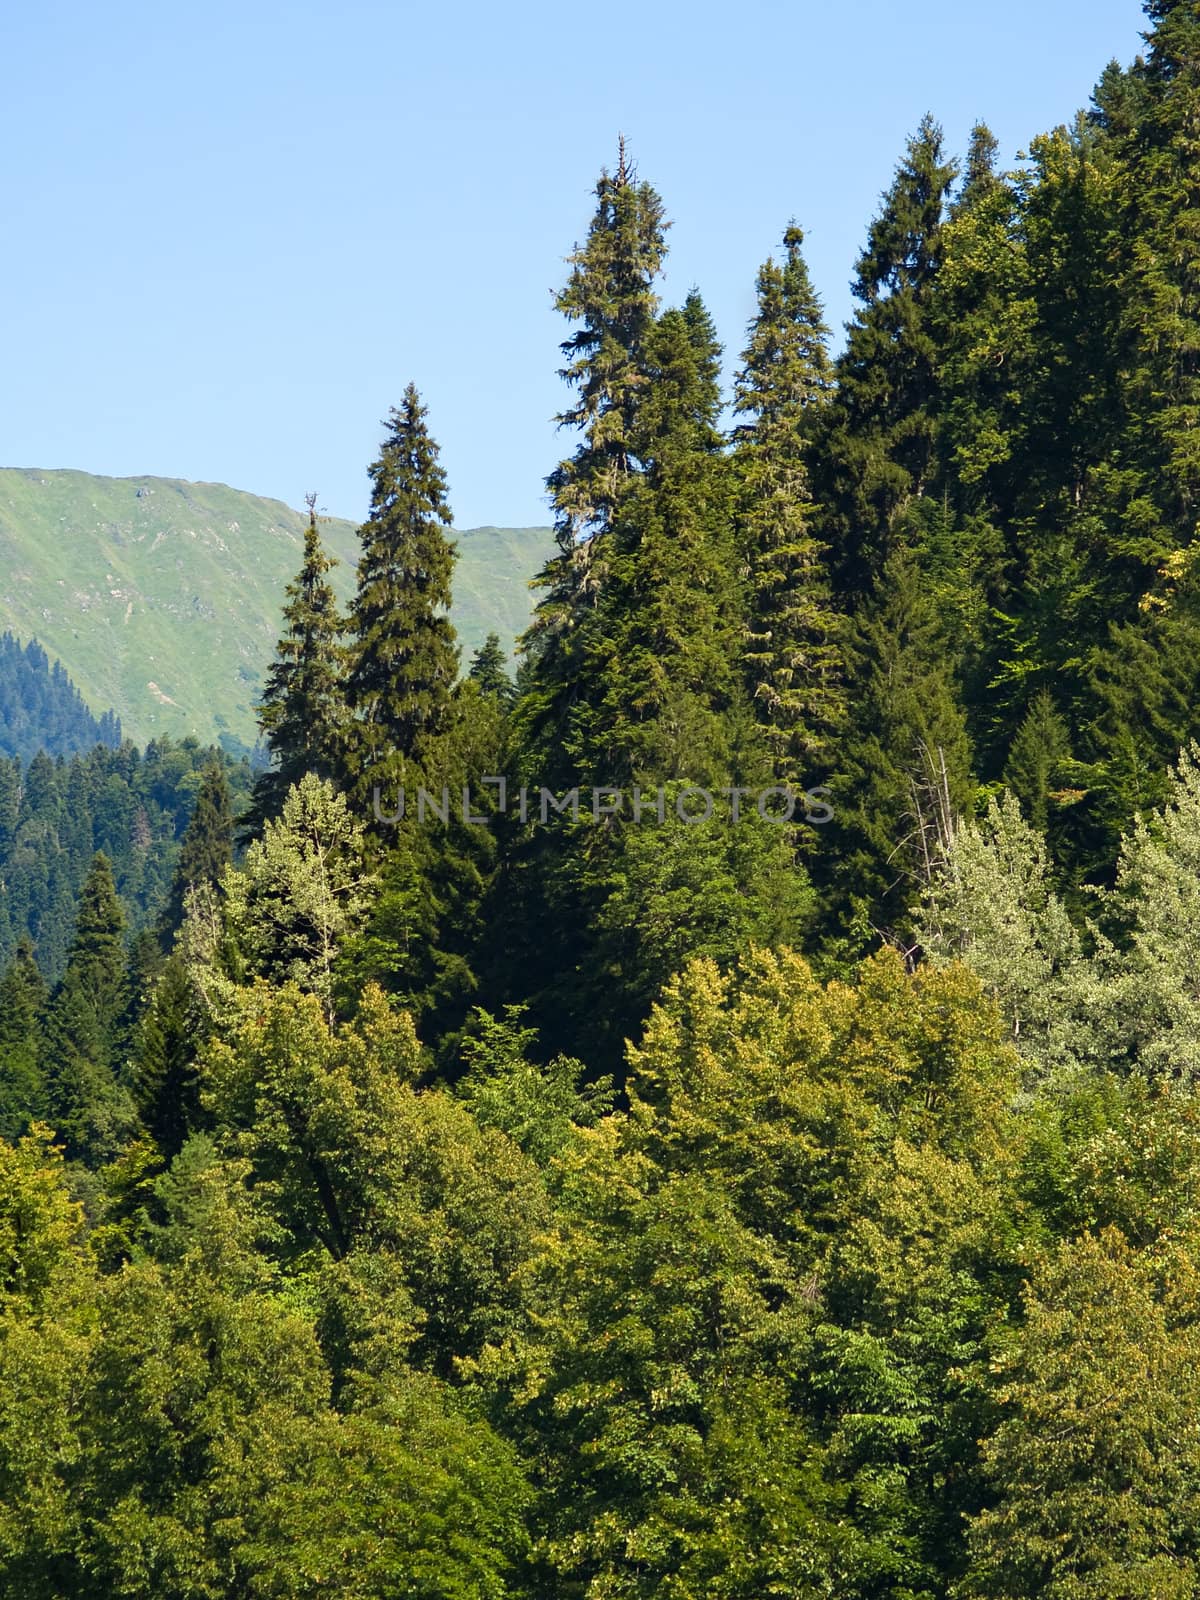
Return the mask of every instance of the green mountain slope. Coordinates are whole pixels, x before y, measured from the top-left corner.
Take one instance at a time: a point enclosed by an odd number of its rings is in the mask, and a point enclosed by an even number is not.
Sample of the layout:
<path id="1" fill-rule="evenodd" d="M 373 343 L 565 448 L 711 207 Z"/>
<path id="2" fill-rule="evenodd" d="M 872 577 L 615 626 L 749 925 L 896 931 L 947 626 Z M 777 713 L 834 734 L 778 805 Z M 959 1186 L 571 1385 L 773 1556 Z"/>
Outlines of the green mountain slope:
<path id="1" fill-rule="evenodd" d="M 305 517 L 282 503 L 219 485 L 149 477 L 115 479 L 71 471 L 0 469 L 0 625 L 24 639 L 36 637 L 63 662 L 93 711 L 116 710 L 126 734 L 140 744 L 160 733 L 254 743 L 254 702 L 277 637 L 284 586 L 299 565 Z M 490 630 L 511 641 L 529 620 L 530 582 L 551 548 L 549 529 L 481 529 L 459 531 L 454 619 L 467 656 Z M 344 600 L 352 590 L 358 549 L 355 524 L 327 518 L 322 535 L 340 564 L 333 577 Z"/>

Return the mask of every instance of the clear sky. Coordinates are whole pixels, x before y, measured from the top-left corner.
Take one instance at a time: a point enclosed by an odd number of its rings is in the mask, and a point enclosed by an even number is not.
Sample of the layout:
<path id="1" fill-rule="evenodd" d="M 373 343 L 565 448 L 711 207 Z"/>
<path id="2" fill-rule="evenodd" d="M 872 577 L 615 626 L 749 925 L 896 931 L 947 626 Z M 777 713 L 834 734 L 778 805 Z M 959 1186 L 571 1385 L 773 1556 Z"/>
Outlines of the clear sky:
<path id="1" fill-rule="evenodd" d="M 848 279 L 867 224 L 910 131 L 930 108 L 959 152 L 976 117 L 990 122 L 1010 163 L 1032 135 L 1072 118 L 1108 60 L 1135 56 L 1143 20 L 1137 0 L 768 0 L 646 0 L 645 4 L 316 2 L 9 2 L 0 19 L 0 464 L 217 480 L 299 504 L 311 488 L 331 513 L 360 518 L 381 418 L 411 378 L 424 394 L 448 472 L 457 525 L 547 521 L 542 482 L 560 449 L 550 418 L 563 402 L 557 346 L 566 329 L 550 304 L 567 252 L 588 226 L 594 181 L 623 129 L 642 175 L 658 188 L 674 221 L 664 293 L 673 300 L 700 286 L 732 357 L 740 349 L 757 267 L 793 215 L 806 230 L 810 265 L 835 327 L 851 313 Z"/>

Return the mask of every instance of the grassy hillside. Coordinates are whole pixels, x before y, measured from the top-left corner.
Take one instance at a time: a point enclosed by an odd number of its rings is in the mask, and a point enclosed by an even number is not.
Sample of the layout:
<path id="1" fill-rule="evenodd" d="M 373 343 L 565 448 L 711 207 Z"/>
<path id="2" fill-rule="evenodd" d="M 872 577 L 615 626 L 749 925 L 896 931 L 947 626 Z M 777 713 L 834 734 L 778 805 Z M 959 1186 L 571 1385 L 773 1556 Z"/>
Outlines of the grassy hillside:
<path id="1" fill-rule="evenodd" d="M 254 742 L 254 702 L 277 636 L 284 586 L 299 565 L 305 517 L 281 503 L 220 485 L 147 477 L 113 479 L 71 471 L 0 469 L 0 625 L 25 639 L 35 636 L 64 663 L 93 711 L 116 710 L 127 735 L 141 744 L 158 733 Z M 530 607 L 528 583 L 551 547 L 548 529 L 481 529 L 458 531 L 455 620 L 467 655 L 491 629 L 510 641 L 526 625 Z M 328 518 L 322 533 L 340 564 L 333 577 L 344 599 L 353 587 L 357 542 L 354 524 Z"/>

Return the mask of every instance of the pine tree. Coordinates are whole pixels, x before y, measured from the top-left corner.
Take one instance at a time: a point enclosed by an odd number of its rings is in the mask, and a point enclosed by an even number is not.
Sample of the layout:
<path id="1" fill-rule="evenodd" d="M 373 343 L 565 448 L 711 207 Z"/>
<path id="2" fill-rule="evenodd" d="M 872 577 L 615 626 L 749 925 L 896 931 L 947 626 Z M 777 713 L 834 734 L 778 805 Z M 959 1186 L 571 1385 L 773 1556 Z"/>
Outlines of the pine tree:
<path id="1" fill-rule="evenodd" d="M 272 767 L 257 780 L 248 819 L 251 833 L 259 834 L 265 820 L 279 816 L 287 792 L 307 772 L 332 780 L 339 768 L 344 720 L 339 641 L 343 625 L 327 574 L 337 564 L 322 548 L 313 496 L 308 497 L 309 519 L 301 568 L 287 589 L 283 615 L 285 624 L 259 707 L 259 727 L 271 750 Z"/>
<path id="2" fill-rule="evenodd" d="M 449 616 L 454 548 L 446 533 L 452 518 L 446 499 L 446 481 L 416 388 L 409 384 L 400 409 L 392 409 L 380 455 L 371 468 L 372 490 L 370 514 L 362 529 L 357 591 L 351 606 L 347 697 L 354 720 L 349 728 L 348 777 L 361 798 L 369 798 L 375 785 L 390 786 L 408 769 L 426 770 L 434 760 L 437 744 L 449 725 L 452 690 L 457 673 L 458 653 Z"/>
<path id="3" fill-rule="evenodd" d="M 906 940 L 910 930 L 910 913 L 920 889 L 929 883 L 952 838 L 958 821 L 971 810 L 970 750 L 952 663 L 934 605 L 922 585 L 913 556 L 901 548 L 887 559 L 871 602 L 853 622 L 846 639 L 850 719 L 839 749 L 839 769 L 832 782 L 834 819 L 822 841 L 826 851 L 817 864 L 826 893 L 825 914 L 844 941 L 843 953 L 859 954 L 877 937 Z"/>
<path id="4" fill-rule="evenodd" d="M 40 1067 L 41 1035 L 48 994 L 47 985 L 35 961 L 32 943 L 26 935 L 19 942 L 15 953 L 0 981 L 0 1136 L 13 1141 L 25 1132 L 30 1122 L 46 1115 L 45 1088 Z"/>
<path id="5" fill-rule="evenodd" d="M 944 157 L 941 128 L 927 115 L 911 139 L 859 259 L 853 291 L 861 306 L 850 326 L 846 348 L 836 365 L 837 393 L 824 429 L 816 489 L 825 512 L 819 532 L 831 549 L 836 587 L 846 594 L 863 595 L 902 535 L 905 512 L 931 485 L 935 469 L 933 401 L 936 389 L 936 350 L 929 315 L 942 256 L 941 232 L 956 166 Z"/>
<path id="6" fill-rule="evenodd" d="M 825 550 L 814 534 L 808 463 L 815 415 L 829 400 L 834 379 L 827 348 L 828 334 L 802 253 L 803 233 L 793 224 L 784 232 L 784 263 L 769 259 L 758 272 L 756 311 L 735 392 L 735 412 L 745 419 L 735 431 L 740 550 L 748 571 L 748 610 L 744 656 L 750 691 L 768 733 L 778 777 L 795 777 L 800 763 L 824 756 L 843 715 L 838 624 L 830 599 Z"/>
<path id="7" fill-rule="evenodd" d="M 488 634 L 484 642 L 474 653 L 468 673 L 469 678 L 478 684 L 483 692 L 493 696 L 505 707 L 511 705 L 516 693 L 516 688 L 508 671 L 507 659 L 498 634 L 493 632 Z"/>
<path id="8" fill-rule="evenodd" d="M 181 843 L 179 857 L 166 904 L 160 922 L 160 936 L 168 944 L 183 925 L 188 891 L 217 887 L 232 859 L 233 822 L 230 795 L 223 762 L 215 758 L 204 768 L 194 809 Z"/>
<path id="9" fill-rule="evenodd" d="M 117 1035 L 126 1000 L 126 964 L 123 936 L 125 923 L 107 858 L 97 853 L 84 885 L 65 973 L 53 996 L 46 1022 L 43 1066 L 51 1124 L 64 1140 L 70 1156 L 92 1163 L 111 1158 L 131 1123 L 132 1109 L 118 1082 Z"/>

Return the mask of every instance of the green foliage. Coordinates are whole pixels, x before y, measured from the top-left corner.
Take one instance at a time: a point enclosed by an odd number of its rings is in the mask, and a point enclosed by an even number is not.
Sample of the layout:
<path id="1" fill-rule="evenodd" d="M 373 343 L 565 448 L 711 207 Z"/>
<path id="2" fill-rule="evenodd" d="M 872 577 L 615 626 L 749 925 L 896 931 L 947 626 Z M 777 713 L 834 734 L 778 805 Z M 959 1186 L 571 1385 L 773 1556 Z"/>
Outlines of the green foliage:
<path id="1" fill-rule="evenodd" d="M 883 564 L 903 537 L 905 515 L 913 499 L 931 487 L 936 467 L 934 407 L 937 383 L 937 343 L 932 329 L 931 310 L 943 255 L 942 226 L 956 164 L 944 156 L 941 128 L 927 115 L 909 142 L 858 262 L 853 290 L 861 308 L 849 326 L 846 348 L 836 365 L 836 395 L 828 410 L 816 486 L 824 510 L 819 534 L 831 549 L 836 587 L 854 596 L 866 594 Z"/>
<path id="2" fill-rule="evenodd" d="M 213 760 L 204 770 L 194 809 L 183 837 L 173 880 L 160 923 L 163 940 L 168 942 L 182 927 L 188 894 L 215 888 L 220 882 L 232 858 L 233 821 L 229 789 L 222 764 Z"/>
<path id="3" fill-rule="evenodd" d="M 125 954 L 123 940 L 124 922 L 107 858 L 98 853 L 83 889 L 66 970 L 49 1003 L 44 1034 L 42 1067 L 49 1119 L 71 1156 L 93 1165 L 115 1154 L 132 1121 L 132 1105 L 119 1077 L 119 1025 L 127 1002 Z"/>
<path id="4" fill-rule="evenodd" d="M 510 707 L 516 694 L 516 687 L 508 673 L 507 660 L 499 635 L 493 632 L 488 634 L 484 642 L 473 654 L 468 676 L 486 693 L 495 696 L 504 708 Z"/>
<path id="5" fill-rule="evenodd" d="M 458 655 L 449 615 L 454 549 L 446 534 L 452 517 L 446 502 L 446 482 L 415 386 L 409 384 L 400 409 L 392 409 L 379 458 L 371 467 L 372 491 L 370 516 L 362 528 L 357 590 L 347 619 L 351 636 L 346 687 L 353 722 L 348 727 L 347 769 L 360 799 L 412 765 L 423 771 L 447 726 Z"/>
<path id="6" fill-rule="evenodd" d="M 341 683 L 342 656 L 339 641 L 343 627 L 335 596 L 326 576 L 335 564 L 321 545 L 314 503 L 311 507 L 302 568 L 288 588 L 283 615 L 285 626 L 259 705 L 259 726 L 271 750 L 272 768 L 257 779 L 249 818 L 257 831 L 265 820 L 279 816 L 288 791 L 308 773 L 331 781 L 338 771 L 344 730 L 344 702 Z"/>
<path id="7" fill-rule="evenodd" d="M 816 866 L 824 882 L 836 938 L 854 955 L 878 937 L 906 939 L 910 929 L 910 912 L 921 886 L 928 882 L 960 819 L 971 811 L 971 780 L 969 746 L 953 668 L 937 612 L 921 582 L 914 558 L 900 549 L 886 560 L 871 604 L 854 619 L 845 646 L 851 711 L 831 785 L 834 817 L 822 840 L 826 852 Z"/>
<path id="8" fill-rule="evenodd" d="M 32 943 L 24 938 L 0 980 L 0 1136 L 12 1140 L 25 1132 L 30 1121 L 45 1115 L 45 1087 L 41 1071 L 41 1037 L 48 996 L 46 983 L 34 960 Z"/>
<path id="9" fill-rule="evenodd" d="M 331 783 L 309 772 L 286 795 L 279 821 L 269 822 L 247 851 L 241 868 L 222 877 L 224 938 L 213 954 L 229 962 L 231 948 L 235 953 L 235 971 L 278 984 L 292 982 L 316 997 L 331 1014 L 338 959 L 366 909 L 366 889 L 370 880 L 363 864 L 363 830 Z M 197 923 L 203 920 L 203 907 L 197 907 Z"/>
<path id="10" fill-rule="evenodd" d="M 537 1030 L 521 1025 L 526 1007 L 509 1005 L 502 1021 L 477 1008 L 460 1047 L 467 1070 L 455 1088 L 481 1127 L 500 1129 L 542 1167 L 567 1145 L 578 1128 L 593 1126 L 612 1106 L 611 1080 L 584 1083 L 584 1063 L 560 1055 L 543 1066 L 527 1059 L 537 1043 Z"/>
<path id="11" fill-rule="evenodd" d="M 837 618 L 830 600 L 826 550 L 814 534 L 808 459 L 817 416 L 832 396 L 833 376 L 827 348 L 828 332 L 801 251 L 804 236 L 793 223 L 784 233 L 784 264 L 769 259 L 760 270 L 757 283 L 758 307 L 737 384 L 734 412 L 746 418 L 735 431 L 739 543 L 750 573 L 744 658 L 756 711 L 768 730 L 778 778 L 804 777 L 800 762 L 825 757 L 844 714 Z"/>

